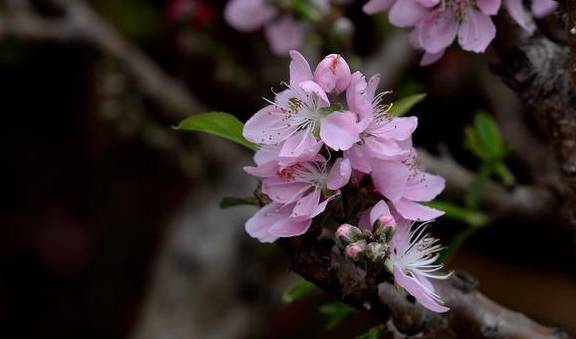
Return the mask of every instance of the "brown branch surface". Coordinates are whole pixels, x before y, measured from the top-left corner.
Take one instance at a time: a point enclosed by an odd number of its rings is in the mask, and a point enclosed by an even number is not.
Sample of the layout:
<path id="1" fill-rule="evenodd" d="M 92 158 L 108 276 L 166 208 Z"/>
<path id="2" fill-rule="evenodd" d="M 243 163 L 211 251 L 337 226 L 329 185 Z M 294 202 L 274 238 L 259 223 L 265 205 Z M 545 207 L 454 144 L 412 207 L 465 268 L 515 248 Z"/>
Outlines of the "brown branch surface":
<path id="1" fill-rule="evenodd" d="M 571 338 L 567 334 L 558 329 L 541 325 L 516 312 L 507 309 L 490 300 L 476 290 L 476 281 L 466 274 L 456 273 L 449 280 L 439 281 L 434 285 L 451 310 L 447 313 L 439 314 L 428 311 L 418 304 L 414 303 L 404 292 L 394 286 L 388 273 L 374 267 L 365 270 L 367 263 L 361 262 L 355 264 L 339 254 L 331 240 L 319 240 L 311 231 L 307 234 L 296 238 L 281 239 L 277 242 L 290 254 L 293 270 L 334 296 L 358 308 L 374 313 L 384 322 L 391 320 L 398 331 L 407 335 L 419 334 L 426 338 L 524 338 L 528 339 L 553 338 Z"/>

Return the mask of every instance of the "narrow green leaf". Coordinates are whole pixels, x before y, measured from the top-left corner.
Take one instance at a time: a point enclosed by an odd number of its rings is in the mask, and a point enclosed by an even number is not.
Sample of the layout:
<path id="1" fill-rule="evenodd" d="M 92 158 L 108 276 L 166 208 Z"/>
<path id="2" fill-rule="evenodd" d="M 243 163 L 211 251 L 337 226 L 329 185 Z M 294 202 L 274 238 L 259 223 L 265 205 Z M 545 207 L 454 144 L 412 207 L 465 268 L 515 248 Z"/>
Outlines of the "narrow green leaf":
<path id="1" fill-rule="evenodd" d="M 291 286 L 286 290 L 284 292 L 282 296 L 282 301 L 285 303 L 290 303 L 298 299 L 311 293 L 316 290 L 316 286 L 310 282 L 302 280 L 297 282 Z"/>
<path id="2" fill-rule="evenodd" d="M 232 141 L 248 148 L 252 150 L 256 150 L 256 145 L 245 139 L 242 134 L 243 127 L 243 123 L 231 114 L 220 112 L 209 112 L 192 116 L 182 121 L 175 129 L 180 130 L 206 132 Z"/>
<path id="3" fill-rule="evenodd" d="M 381 335 L 381 329 L 378 327 L 373 327 L 370 329 L 365 333 L 356 337 L 355 339 L 379 339 Z"/>
<path id="4" fill-rule="evenodd" d="M 477 135 L 475 128 L 470 126 L 467 126 L 464 131 L 465 135 L 464 142 L 464 147 L 473 154 L 480 159 L 486 161 L 489 157 L 489 156 Z"/>
<path id="5" fill-rule="evenodd" d="M 431 202 L 427 203 L 428 206 L 441 210 L 445 212 L 447 217 L 452 219 L 472 226 L 479 227 L 483 226 L 487 224 L 489 220 L 485 214 L 475 210 L 456 205 L 450 202 L 441 200 L 436 200 Z"/>
<path id="6" fill-rule="evenodd" d="M 515 177 L 507 166 L 503 161 L 500 161 L 496 163 L 495 162 L 493 170 L 496 176 L 497 176 L 501 179 L 505 186 L 511 186 L 515 184 Z"/>
<path id="7" fill-rule="evenodd" d="M 394 116 L 402 116 L 409 112 L 414 106 L 422 101 L 427 95 L 426 93 L 419 93 L 421 94 L 416 94 L 400 99 L 393 103 L 391 109 L 390 107 L 389 113 Z"/>
<path id="8" fill-rule="evenodd" d="M 349 317 L 357 311 L 349 305 L 339 302 L 330 303 L 319 305 L 319 312 L 325 316 L 326 320 L 326 328 L 329 330 L 336 328 L 341 322 Z"/>
<path id="9" fill-rule="evenodd" d="M 254 197 L 224 197 L 220 202 L 219 207 L 225 209 L 223 208 L 236 207 L 234 206 L 249 205 L 257 206 L 259 205 L 258 200 Z"/>
<path id="10" fill-rule="evenodd" d="M 475 116 L 474 123 L 474 127 L 479 141 L 485 152 L 488 157 L 487 161 L 494 160 L 498 160 L 503 158 L 505 154 L 504 144 L 503 143 L 499 128 L 493 118 L 485 112 L 478 112 Z"/>

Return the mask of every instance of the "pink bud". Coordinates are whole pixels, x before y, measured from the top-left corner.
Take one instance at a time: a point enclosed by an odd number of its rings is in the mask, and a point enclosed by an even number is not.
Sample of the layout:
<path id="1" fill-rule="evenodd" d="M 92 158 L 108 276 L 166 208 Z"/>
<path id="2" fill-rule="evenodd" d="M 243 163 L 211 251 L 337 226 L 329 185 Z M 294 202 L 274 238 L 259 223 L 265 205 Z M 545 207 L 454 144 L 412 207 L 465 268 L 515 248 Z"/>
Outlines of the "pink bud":
<path id="1" fill-rule="evenodd" d="M 392 215 L 388 214 L 389 215 L 383 215 L 377 220 L 379 221 L 381 225 L 386 226 L 396 227 L 396 223 L 395 220 Z"/>
<path id="2" fill-rule="evenodd" d="M 318 65 L 314 73 L 314 79 L 326 93 L 334 92 L 338 95 L 347 89 L 351 81 L 351 72 L 349 67 L 344 58 L 337 54 L 330 54 L 323 59 Z"/>
<path id="3" fill-rule="evenodd" d="M 338 227 L 338 228 L 336 232 L 336 237 L 342 241 L 346 243 L 349 243 L 357 241 L 360 236 L 362 235 L 362 231 L 358 228 L 349 224 L 343 224 Z"/>
<path id="4" fill-rule="evenodd" d="M 361 240 L 346 246 L 345 251 L 346 256 L 350 258 L 351 259 L 355 260 L 359 259 L 360 255 L 365 251 L 366 247 L 366 242 L 363 240 Z"/>

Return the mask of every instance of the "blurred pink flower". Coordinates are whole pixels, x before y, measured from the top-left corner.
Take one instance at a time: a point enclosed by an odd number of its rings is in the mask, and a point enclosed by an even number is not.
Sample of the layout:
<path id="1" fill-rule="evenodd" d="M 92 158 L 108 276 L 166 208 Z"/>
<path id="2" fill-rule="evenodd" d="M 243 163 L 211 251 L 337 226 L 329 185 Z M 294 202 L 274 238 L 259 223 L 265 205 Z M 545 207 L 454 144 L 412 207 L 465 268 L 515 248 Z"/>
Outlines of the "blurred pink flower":
<path id="1" fill-rule="evenodd" d="M 435 264 L 442 249 L 437 240 L 426 233 L 426 224 L 422 224 L 411 231 L 412 224 L 404 219 L 398 217 L 398 222 L 392 239 L 390 243 L 390 253 L 386 263 L 387 267 L 394 275 L 395 283 L 402 287 L 422 305 L 431 311 L 439 313 L 449 311 L 448 307 L 444 306 L 440 297 L 435 291 L 434 287 L 430 279 L 447 279 L 451 274 L 443 274 L 436 273 L 444 267 L 440 264 Z"/>
<path id="2" fill-rule="evenodd" d="M 273 21 L 266 25 L 265 30 L 265 34 L 271 51 L 277 55 L 287 55 L 290 50 L 301 48 L 304 37 L 304 26 L 301 22 L 297 21 L 290 16 L 282 16 L 280 19 Z"/>
<path id="3" fill-rule="evenodd" d="M 535 25 L 532 16 L 536 18 L 541 18 L 550 14 L 557 8 L 558 2 L 551 0 L 533 0 L 531 3 L 530 13 L 524 6 L 522 0 L 504 0 L 504 6 L 510 15 L 521 27 L 530 32 L 534 31 Z"/>
<path id="4" fill-rule="evenodd" d="M 278 11 L 266 1 L 268 0 L 230 0 L 227 4 L 224 11 L 224 19 L 234 28 L 243 32 L 249 32 L 257 30 L 261 28 L 275 17 Z"/>

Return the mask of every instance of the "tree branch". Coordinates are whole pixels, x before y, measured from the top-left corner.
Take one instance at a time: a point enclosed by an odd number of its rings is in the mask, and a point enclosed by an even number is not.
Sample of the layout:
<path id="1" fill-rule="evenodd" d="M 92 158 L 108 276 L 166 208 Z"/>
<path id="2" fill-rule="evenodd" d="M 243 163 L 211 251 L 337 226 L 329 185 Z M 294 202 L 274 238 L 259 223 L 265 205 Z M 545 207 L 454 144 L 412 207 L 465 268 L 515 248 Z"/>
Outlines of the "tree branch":
<path id="1" fill-rule="evenodd" d="M 474 279 L 465 274 L 454 274 L 450 279 L 436 282 L 435 286 L 451 310 L 444 314 L 432 313 L 415 302 L 392 284 L 390 274 L 365 262 L 354 263 L 340 254 L 332 240 L 318 238 L 318 228 L 300 237 L 282 239 L 277 242 L 290 256 L 293 270 L 334 296 L 359 309 L 371 312 L 381 318 L 383 323 L 390 320 L 399 331 L 407 335 L 421 334 L 425 338 L 524 338 L 528 339 L 561 338 L 571 337 L 559 329 L 543 326 L 518 313 L 507 309 L 490 300 L 477 291 Z"/>

